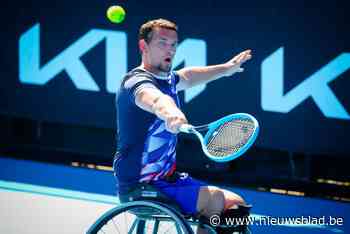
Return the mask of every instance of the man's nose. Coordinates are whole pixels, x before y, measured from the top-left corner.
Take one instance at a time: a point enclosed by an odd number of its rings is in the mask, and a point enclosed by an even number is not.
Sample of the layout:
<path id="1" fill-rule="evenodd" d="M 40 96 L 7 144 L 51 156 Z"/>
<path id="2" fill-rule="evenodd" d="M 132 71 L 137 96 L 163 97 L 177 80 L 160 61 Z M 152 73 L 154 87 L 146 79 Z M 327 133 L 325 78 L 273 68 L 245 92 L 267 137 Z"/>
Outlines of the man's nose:
<path id="1" fill-rule="evenodd" d="M 176 53 L 176 49 L 171 46 L 169 48 L 168 46 L 167 53 L 168 55 L 172 56 Z"/>

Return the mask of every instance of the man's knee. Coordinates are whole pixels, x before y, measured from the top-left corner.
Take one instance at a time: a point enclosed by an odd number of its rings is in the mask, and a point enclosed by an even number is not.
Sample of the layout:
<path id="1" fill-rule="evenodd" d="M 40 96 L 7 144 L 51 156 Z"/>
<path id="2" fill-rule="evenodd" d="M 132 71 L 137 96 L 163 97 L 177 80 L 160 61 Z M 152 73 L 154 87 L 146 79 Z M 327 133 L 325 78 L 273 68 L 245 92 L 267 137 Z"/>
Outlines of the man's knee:
<path id="1" fill-rule="evenodd" d="M 221 223 L 220 227 L 219 225 L 213 228 L 218 232 L 216 233 L 225 234 L 231 234 L 234 232 L 243 233 L 247 233 L 249 229 L 248 228 L 248 227 L 250 223 L 249 219 L 250 211 L 252 206 L 250 205 L 238 205 L 237 208 L 231 209 L 226 210 L 219 216 L 222 221 L 226 220 L 230 220 L 230 224 L 226 223 Z M 201 223 L 206 223 L 210 225 L 211 225 L 210 220 L 201 218 Z"/>
<path id="2" fill-rule="evenodd" d="M 201 214 L 208 217 L 214 214 L 221 214 L 224 209 L 225 205 L 225 197 L 224 192 L 218 189 L 211 189 L 207 188 L 202 190 L 201 190 L 198 207 Z"/>
<path id="3" fill-rule="evenodd" d="M 208 212 L 210 215 L 214 214 L 218 214 L 222 212 L 224 210 L 225 202 L 225 197 L 223 192 L 219 190 L 217 190 L 212 193 L 210 201 L 208 205 Z"/>
<path id="4" fill-rule="evenodd" d="M 222 190 L 224 191 L 225 199 L 225 210 L 233 208 L 237 208 L 240 205 L 244 205 L 246 204 L 243 198 L 237 194 L 226 190 Z"/>

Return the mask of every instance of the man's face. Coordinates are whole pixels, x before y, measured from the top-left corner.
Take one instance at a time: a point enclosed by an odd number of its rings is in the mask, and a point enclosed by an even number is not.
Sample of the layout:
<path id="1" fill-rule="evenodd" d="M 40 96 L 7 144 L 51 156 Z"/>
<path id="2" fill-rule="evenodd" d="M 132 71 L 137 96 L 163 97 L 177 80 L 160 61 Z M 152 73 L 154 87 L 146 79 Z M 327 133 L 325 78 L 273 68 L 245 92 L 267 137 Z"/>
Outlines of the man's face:
<path id="1" fill-rule="evenodd" d="M 173 58 L 175 56 L 178 39 L 176 31 L 168 29 L 162 28 L 155 28 L 150 42 L 146 45 L 148 48 L 147 53 L 148 61 L 152 67 L 158 71 L 167 73 L 171 70 Z"/>

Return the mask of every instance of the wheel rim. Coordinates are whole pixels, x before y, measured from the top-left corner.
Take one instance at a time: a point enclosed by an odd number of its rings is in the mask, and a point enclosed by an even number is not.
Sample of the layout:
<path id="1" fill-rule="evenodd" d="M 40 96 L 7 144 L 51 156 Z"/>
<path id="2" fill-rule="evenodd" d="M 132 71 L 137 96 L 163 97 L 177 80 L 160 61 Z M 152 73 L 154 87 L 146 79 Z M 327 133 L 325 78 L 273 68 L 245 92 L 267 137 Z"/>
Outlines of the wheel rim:
<path id="1" fill-rule="evenodd" d="M 182 234 L 193 233 L 189 226 L 178 213 L 163 204 L 159 204 L 152 202 L 143 202 L 132 202 L 126 203 L 106 213 L 91 227 L 87 233 L 90 234 L 100 233 L 109 234 L 115 233 L 122 234 L 128 233 L 133 234 L 155 234 L 178 233 Z"/>

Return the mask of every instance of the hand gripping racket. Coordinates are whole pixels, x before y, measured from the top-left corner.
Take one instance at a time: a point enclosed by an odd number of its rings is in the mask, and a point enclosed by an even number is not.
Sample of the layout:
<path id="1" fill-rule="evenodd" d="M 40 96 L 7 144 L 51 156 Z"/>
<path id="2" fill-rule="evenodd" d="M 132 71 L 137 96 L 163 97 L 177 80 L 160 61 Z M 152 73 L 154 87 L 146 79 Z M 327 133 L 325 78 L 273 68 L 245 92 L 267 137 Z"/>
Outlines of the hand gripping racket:
<path id="1" fill-rule="evenodd" d="M 247 151 L 256 139 L 259 131 L 259 125 L 256 119 L 252 115 L 244 113 L 238 113 L 229 115 L 207 125 L 195 126 L 188 124 L 180 125 L 179 131 L 184 133 L 195 134 L 198 138 L 200 140 L 203 151 L 209 158 L 217 162 L 226 162 L 237 158 Z M 205 135 L 202 134 L 206 131 Z"/>

